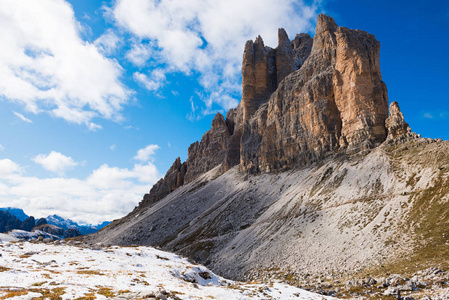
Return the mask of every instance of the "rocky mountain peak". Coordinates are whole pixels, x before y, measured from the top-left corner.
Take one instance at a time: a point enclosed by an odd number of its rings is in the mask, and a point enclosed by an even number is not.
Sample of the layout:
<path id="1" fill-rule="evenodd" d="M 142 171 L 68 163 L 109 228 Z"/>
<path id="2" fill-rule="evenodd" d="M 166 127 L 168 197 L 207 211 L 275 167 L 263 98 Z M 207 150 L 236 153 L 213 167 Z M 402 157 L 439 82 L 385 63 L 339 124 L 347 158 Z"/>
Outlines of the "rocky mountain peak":
<path id="1" fill-rule="evenodd" d="M 410 131 L 396 104 L 392 104 L 392 111 L 386 125 L 388 114 L 388 98 L 386 86 L 382 80 L 379 61 L 380 44 L 373 35 L 360 30 L 353 30 L 338 26 L 330 16 L 319 15 L 314 38 L 305 33 L 297 34 L 292 41 L 284 29 L 278 29 L 278 44 L 276 48 L 266 47 L 261 36 L 246 42 L 242 62 L 242 98 L 237 108 L 229 110 L 225 118 L 219 112 L 213 119 L 211 129 L 205 133 L 201 140 L 192 144 L 188 150 L 188 159 L 183 163 L 178 158 L 165 175 L 144 198 L 144 203 L 151 204 L 161 199 L 182 185 L 190 182 L 217 166 L 222 174 L 237 165 L 242 172 L 257 173 L 279 171 L 299 166 L 306 166 L 335 153 L 349 154 L 376 147 L 385 141 L 388 135 L 394 137 Z"/>
<path id="2" fill-rule="evenodd" d="M 259 45 L 263 48 L 265 47 L 264 44 L 264 42 L 261 36 L 259 35 L 258 35 L 255 40 L 254 44 L 258 44 Z"/>
<path id="3" fill-rule="evenodd" d="M 277 81 L 277 85 L 288 75 L 293 72 L 294 68 L 293 59 L 293 54 L 292 43 L 289 38 L 286 32 L 282 27 L 278 31 L 278 45 L 276 49 L 276 59 Z"/>
<path id="4" fill-rule="evenodd" d="M 224 118 L 222 114 L 218 113 L 217 113 L 214 118 L 212 122 L 211 130 L 212 129 L 216 129 L 222 127 L 226 127 L 226 123 Z"/>
<path id="5" fill-rule="evenodd" d="M 317 19 L 317 24 L 315 34 L 315 36 L 319 36 L 326 32 L 328 32 L 332 33 L 336 31 L 338 27 L 338 26 L 333 18 L 329 16 L 324 14 L 320 14 Z"/>

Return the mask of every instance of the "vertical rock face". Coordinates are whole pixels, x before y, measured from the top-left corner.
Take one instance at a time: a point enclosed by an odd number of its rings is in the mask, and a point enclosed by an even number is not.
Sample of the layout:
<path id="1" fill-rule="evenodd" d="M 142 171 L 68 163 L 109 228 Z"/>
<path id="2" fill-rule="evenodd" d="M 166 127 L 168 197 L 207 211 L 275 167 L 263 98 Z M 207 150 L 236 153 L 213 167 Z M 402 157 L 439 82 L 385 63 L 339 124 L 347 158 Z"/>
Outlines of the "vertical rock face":
<path id="1" fill-rule="evenodd" d="M 386 137 L 385 120 L 388 114 L 388 103 L 385 85 L 381 79 L 379 63 L 379 44 L 372 35 L 358 30 L 351 30 L 337 26 L 333 19 L 324 15 L 319 15 L 316 30 L 310 55 L 298 71 L 293 72 L 280 82 L 278 87 L 269 100 L 260 110 L 266 110 L 265 114 L 258 111 L 246 127 L 242 137 L 241 162 L 242 169 L 252 172 L 266 172 L 288 168 L 294 165 L 307 165 L 341 148 L 357 149 L 370 148 L 384 141 Z"/>
<path id="2" fill-rule="evenodd" d="M 252 119 L 242 138 L 241 157 L 241 162 L 242 169 L 254 173 L 280 170 L 296 164 L 306 164 L 317 160 L 323 153 L 328 152 L 337 148 L 341 128 L 341 124 L 333 95 L 333 66 L 335 62 L 335 55 L 336 41 L 334 33 L 337 27 L 331 18 L 320 15 L 310 55 L 300 69 L 284 79 L 263 108 L 267 112 L 257 114 L 257 118 Z"/>
<path id="3" fill-rule="evenodd" d="M 278 48 L 267 47 L 260 36 L 253 41 L 248 41 L 245 46 L 242 65 L 242 99 L 237 108 L 229 110 L 225 119 L 220 113 L 215 116 L 210 130 L 204 134 L 200 142 L 193 143 L 189 148 L 187 161 L 183 164 L 177 159 L 164 178 L 154 186 L 144 202 L 153 203 L 183 184 L 189 182 L 220 164 L 222 173 L 239 164 L 242 171 L 253 173 L 277 171 L 296 166 L 307 165 L 335 152 L 350 153 L 377 146 L 387 138 L 393 138 L 410 131 L 396 104 L 392 105 L 391 114 L 388 119 L 388 99 L 386 87 L 382 80 L 379 62 L 380 45 L 374 36 L 363 31 L 339 27 L 331 17 L 319 14 L 314 39 L 307 34 L 298 34 L 292 42 L 283 28 L 278 30 Z"/>
<path id="4" fill-rule="evenodd" d="M 286 76 L 293 72 L 294 68 L 293 59 L 293 52 L 292 45 L 287 34 L 284 29 L 280 28 L 278 31 L 278 46 L 276 50 L 276 59 L 277 81 L 278 85 Z"/>
<path id="5" fill-rule="evenodd" d="M 335 67 L 333 84 L 336 103 L 339 110 L 342 123 L 341 137 L 345 139 L 349 147 L 355 147 L 366 146 L 360 144 L 367 143 L 370 148 L 375 144 L 379 144 L 386 139 L 385 120 L 388 116 L 388 99 L 386 86 L 382 81 L 380 70 L 379 57 L 380 43 L 376 40 L 374 36 L 362 31 L 339 27 L 335 33 L 337 44 L 336 62 Z"/>
<path id="6" fill-rule="evenodd" d="M 242 96 L 241 105 L 243 113 L 243 119 L 246 120 L 257 110 L 260 104 L 268 99 L 270 91 L 269 86 L 271 87 L 269 76 L 268 57 L 269 50 L 265 48 L 262 38 L 258 36 L 255 41 L 249 41 L 246 43 L 243 57 L 242 70 Z"/>

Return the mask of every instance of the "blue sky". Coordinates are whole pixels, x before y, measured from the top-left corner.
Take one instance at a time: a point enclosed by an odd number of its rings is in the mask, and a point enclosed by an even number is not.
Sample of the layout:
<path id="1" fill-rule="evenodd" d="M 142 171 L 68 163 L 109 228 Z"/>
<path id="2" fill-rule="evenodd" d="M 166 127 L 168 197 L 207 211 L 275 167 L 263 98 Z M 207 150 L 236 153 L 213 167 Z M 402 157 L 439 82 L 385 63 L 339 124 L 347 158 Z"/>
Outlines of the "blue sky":
<path id="1" fill-rule="evenodd" d="M 448 54 L 449 6 L 448 1 L 365 1 L 225 0 L 127 0 L 107 1 L 85 0 L 3 0 L 0 4 L 0 35 L 5 38 L 0 47 L 0 149 L 0 206 L 15 206 L 39 217 L 54 213 L 82 222 L 93 223 L 120 217 L 131 210 L 178 156 L 185 161 L 188 146 L 209 129 L 214 114 L 236 106 L 240 98 L 240 68 L 244 42 L 260 34 L 268 46 L 276 47 L 277 28 L 284 27 L 291 38 L 301 32 L 314 33 L 316 17 L 319 13 L 326 13 L 334 17 L 338 25 L 370 32 L 381 42 L 381 71 L 389 92 L 390 101 L 398 101 L 407 121 L 414 131 L 426 137 L 449 139 L 449 91 Z"/>

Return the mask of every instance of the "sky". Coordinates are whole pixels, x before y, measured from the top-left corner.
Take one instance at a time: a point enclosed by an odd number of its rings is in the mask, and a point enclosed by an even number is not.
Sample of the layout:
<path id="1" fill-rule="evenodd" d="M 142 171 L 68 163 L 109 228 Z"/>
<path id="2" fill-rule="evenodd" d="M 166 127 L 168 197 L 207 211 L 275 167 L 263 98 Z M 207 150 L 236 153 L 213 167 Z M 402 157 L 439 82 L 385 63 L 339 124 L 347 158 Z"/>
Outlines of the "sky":
<path id="1" fill-rule="evenodd" d="M 425 137 L 449 139 L 449 61 L 448 57 L 449 1 L 426 1 L 252 0 L 122 0 L 108 1 L 86 0 L 1 0 L 0 5 L 0 135 L 0 207 L 12 206 L 24 209 L 27 214 L 42 217 L 55 213 L 82 223 L 93 224 L 122 217 L 133 209 L 150 189 L 164 174 L 178 156 L 185 161 L 189 144 L 198 140 L 209 129 L 214 113 L 223 113 L 239 104 L 241 93 L 241 62 L 245 41 L 261 35 L 266 45 L 277 47 L 277 28 L 285 28 L 291 39 L 298 33 L 307 32 L 313 36 L 318 13 L 325 13 L 333 17 L 339 26 L 364 30 L 375 35 L 381 44 L 380 60 L 383 79 L 388 89 L 390 102 L 397 101 L 413 131 Z"/>

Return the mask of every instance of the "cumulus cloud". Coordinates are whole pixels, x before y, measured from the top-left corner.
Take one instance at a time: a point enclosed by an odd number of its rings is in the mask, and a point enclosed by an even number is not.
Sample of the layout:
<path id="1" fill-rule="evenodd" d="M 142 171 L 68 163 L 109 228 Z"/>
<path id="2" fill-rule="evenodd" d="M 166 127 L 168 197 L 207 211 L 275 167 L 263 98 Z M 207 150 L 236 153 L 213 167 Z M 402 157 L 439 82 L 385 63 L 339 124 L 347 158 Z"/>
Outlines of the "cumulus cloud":
<path id="1" fill-rule="evenodd" d="M 17 112 L 13 111 L 14 115 L 16 116 L 23 121 L 28 123 L 32 123 L 32 120 L 31 120 L 27 118 L 21 114 Z"/>
<path id="2" fill-rule="evenodd" d="M 0 35 L 2 39 L 2 47 L 0 47 L 0 99 L 22 104 L 28 112 L 36 113 L 45 112 L 73 123 L 86 125 L 93 130 L 98 129 L 99 125 L 92 123 L 92 119 L 99 117 L 116 120 L 121 119 L 120 111 L 129 98 L 131 93 L 121 82 L 122 69 L 116 60 L 106 58 L 102 52 L 110 51 L 114 46 L 114 36 L 108 33 L 96 42 L 99 47 L 80 38 L 80 25 L 75 19 L 73 9 L 69 3 L 63 0 L 43 0 L 39 1 L 29 0 L 1 0 L 0 5 Z"/>
<path id="3" fill-rule="evenodd" d="M 139 149 L 135 157 L 134 158 L 135 160 L 139 160 L 143 162 L 145 162 L 151 159 L 151 156 L 155 154 L 156 150 L 160 149 L 160 147 L 158 145 L 152 144 L 145 147 L 146 148 Z"/>
<path id="4" fill-rule="evenodd" d="M 44 217 L 51 214 L 57 214 L 78 222 L 95 224 L 107 220 L 112 220 L 123 216 L 131 211 L 136 206 L 143 196 L 160 177 L 159 173 L 155 165 L 150 162 L 143 164 L 135 164 L 132 169 L 115 167 L 105 164 L 92 171 L 90 175 L 83 179 L 73 178 L 38 178 L 21 174 L 19 165 L 8 159 L 2 159 L 0 163 L 0 206 L 11 206 L 25 209 L 26 213 L 38 217 Z"/>
<path id="5" fill-rule="evenodd" d="M 40 154 L 33 158 L 34 162 L 41 165 L 45 169 L 54 173 L 62 174 L 69 169 L 78 165 L 79 163 L 74 161 L 71 157 L 66 156 L 58 152 L 52 151 L 48 155 Z"/>
<path id="6" fill-rule="evenodd" d="M 111 12 L 113 17 L 119 25 L 140 40 L 149 40 L 152 44 L 151 53 L 158 58 L 157 63 L 166 67 L 172 72 L 183 72 L 190 75 L 192 71 L 200 73 L 200 83 L 209 95 L 203 99 L 206 107 L 203 113 L 210 113 L 213 104 L 217 104 L 225 109 L 235 106 L 240 94 L 240 72 L 243 49 L 246 40 L 255 38 L 259 33 L 265 40 L 266 44 L 276 47 L 277 43 L 277 28 L 282 27 L 288 31 L 293 39 L 294 34 L 311 30 L 317 15 L 319 0 L 309 6 L 300 0 L 192 0 L 188 1 L 180 0 L 117 0 Z M 150 80 L 145 86 L 152 91 L 161 86 Z M 136 81 L 145 82 L 146 78 L 138 74 L 134 77 Z M 212 90 L 215 94 L 211 95 Z"/>
<path id="7" fill-rule="evenodd" d="M 19 165 L 8 159 L 0 159 L 0 178 L 9 176 L 19 171 Z"/>

